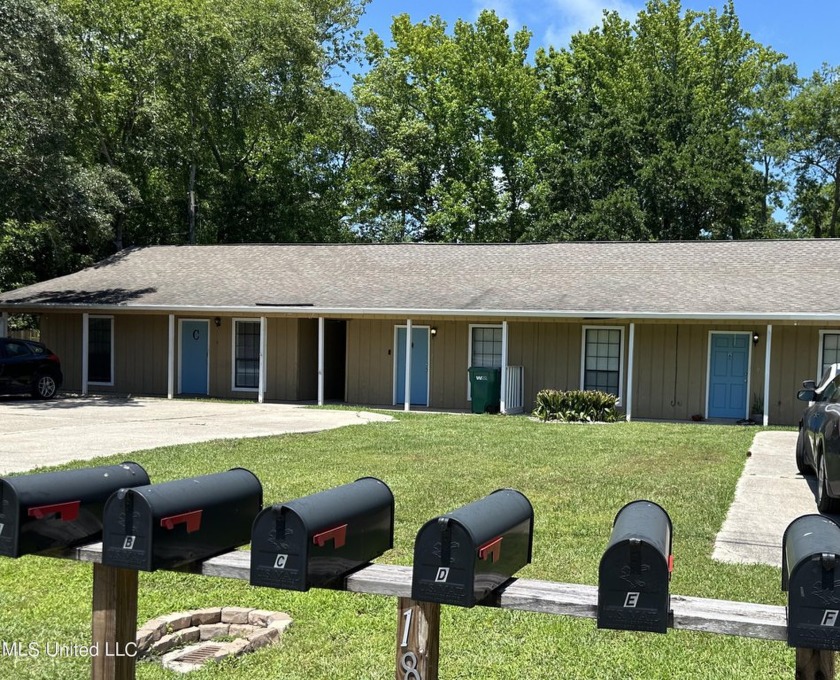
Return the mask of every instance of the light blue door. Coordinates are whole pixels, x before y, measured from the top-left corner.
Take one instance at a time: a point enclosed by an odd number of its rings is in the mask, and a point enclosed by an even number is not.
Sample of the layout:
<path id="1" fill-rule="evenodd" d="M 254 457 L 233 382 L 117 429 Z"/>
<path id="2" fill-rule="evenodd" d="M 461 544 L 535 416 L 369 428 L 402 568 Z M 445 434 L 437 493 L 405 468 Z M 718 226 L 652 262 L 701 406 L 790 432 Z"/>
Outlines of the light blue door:
<path id="1" fill-rule="evenodd" d="M 413 405 L 428 406 L 429 333 L 428 328 L 412 328 L 411 379 L 410 403 Z M 396 386 L 395 403 L 404 405 L 405 385 L 405 349 L 407 328 L 402 327 L 397 329 L 396 366 Z"/>
<path id="2" fill-rule="evenodd" d="M 185 321 L 181 321 L 181 349 L 180 354 L 181 386 L 180 393 L 208 395 L 208 383 L 209 321 Z"/>
<path id="3" fill-rule="evenodd" d="M 708 414 L 709 418 L 742 419 L 746 417 L 747 400 L 750 334 L 712 333 L 709 374 L 709 395 Z"/>

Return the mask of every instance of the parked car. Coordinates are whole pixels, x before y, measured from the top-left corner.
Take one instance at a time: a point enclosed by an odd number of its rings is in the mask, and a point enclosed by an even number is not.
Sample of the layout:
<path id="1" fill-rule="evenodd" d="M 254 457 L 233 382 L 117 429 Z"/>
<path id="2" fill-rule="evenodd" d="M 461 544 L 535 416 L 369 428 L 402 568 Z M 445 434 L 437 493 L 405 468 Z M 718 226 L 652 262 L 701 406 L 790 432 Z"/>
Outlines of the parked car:
<path id="1" fill-rule="evenodd" d="M 29 393 L 33 396 L 48 399 L 52 398 L 61 386 L 63 379 L 59 357 L 40 342 L 10 338 L 0 338 L 0 394 L 8 394 Z"/>
<path id="2" fill-rule="evenodd" d="M 796 447 L 796 462 L 799 472 L 805 475 L 817 474 L 817 506 L 820 512 L 840 512 L 840 364 L 833 364 L 827 368 L 819 381 L 807 380 L 803 382 L 803 389 L 798 392 L 797 399 L 809 402 L 799 423 L 799 434 Z"/>

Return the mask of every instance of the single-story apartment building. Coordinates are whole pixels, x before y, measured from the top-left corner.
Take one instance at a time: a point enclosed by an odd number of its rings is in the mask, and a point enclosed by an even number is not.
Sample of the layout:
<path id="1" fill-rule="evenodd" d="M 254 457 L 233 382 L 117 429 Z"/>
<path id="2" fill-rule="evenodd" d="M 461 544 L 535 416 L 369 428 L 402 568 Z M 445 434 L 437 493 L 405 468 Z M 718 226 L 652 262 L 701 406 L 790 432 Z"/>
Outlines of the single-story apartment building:
<path id="1" fill-rule="evenodd" d="M 42 340 L 62 357 L 66 389 L 83 392 L 308 401 L 469 410 L 471 397 L 467 368 L 473 366 L 501 368 L 503 411 L 529 410 L 539 389 L 599 389 L 615 393 L 628 418 L 688 420 L 694 416 L 737 421 L 757 412 L 765 424 L 795 424 L 804 406 L 795 397 L 802 380 L 819 376 L 824 366 L 840 359 L 840 289 L 840 239 L 805 240 L 503 244 L 378 244 L 161 246 L 128 249 L 77 273 L 0 294 L 0 335 L 5 335 L 9 314 L 38 314 Z"/>

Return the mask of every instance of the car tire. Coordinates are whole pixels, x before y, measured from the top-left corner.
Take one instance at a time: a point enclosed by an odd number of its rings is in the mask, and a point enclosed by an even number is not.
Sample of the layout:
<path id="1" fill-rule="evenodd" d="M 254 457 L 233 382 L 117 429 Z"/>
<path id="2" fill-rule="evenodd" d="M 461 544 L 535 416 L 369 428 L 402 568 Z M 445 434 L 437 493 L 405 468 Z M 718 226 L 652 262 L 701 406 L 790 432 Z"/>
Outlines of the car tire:
<path id="1" fill-rule="evenodd" d="M 828 495 L 827 478 L 825 463 L 825 457 L 821 455 L 817 464 L 817 508 L 822 513 L 837 513 L 840 509 L 840 499 L 833 498 Z"/>
<path id="2" fill-rule="evenodd" d="M 813 476 L 815 472 L 810 462 L 810 441 L 804 429 L 800 429 L 797 441 L 795 458 L 798 471 L 804 476 Z"/>
<path id="3" fill-rule="evenodd" d="M 35 377 L 32 394 L 34 398 L 49 399 L 54 397 L 58 388 L 57 382 L 53 376 L 48 374 L 40 374 Z"/>

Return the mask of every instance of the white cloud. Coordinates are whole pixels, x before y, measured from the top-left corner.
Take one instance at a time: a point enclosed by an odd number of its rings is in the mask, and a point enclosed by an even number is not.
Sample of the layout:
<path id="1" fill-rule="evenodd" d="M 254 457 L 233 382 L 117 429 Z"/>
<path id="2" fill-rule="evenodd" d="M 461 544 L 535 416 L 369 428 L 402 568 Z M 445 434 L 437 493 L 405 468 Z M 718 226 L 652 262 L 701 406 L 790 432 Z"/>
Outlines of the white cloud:
<path id="1" fill-rule="evenodd" d="M 542 42 L 546 47 L 551 46 L 558 48 L 568 47 L 572 35 L 579 32 L 587 32 L 593 27 L 601 25 L 604 11 L 616 11 L 624 18 L 632 21 L 643 7 L 642 5 L 637 6 L 625 0 L 552 0 L 546 6 L 546 20 L 547 25 Z"/>

